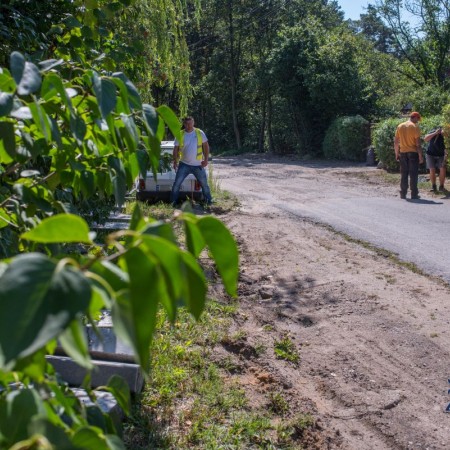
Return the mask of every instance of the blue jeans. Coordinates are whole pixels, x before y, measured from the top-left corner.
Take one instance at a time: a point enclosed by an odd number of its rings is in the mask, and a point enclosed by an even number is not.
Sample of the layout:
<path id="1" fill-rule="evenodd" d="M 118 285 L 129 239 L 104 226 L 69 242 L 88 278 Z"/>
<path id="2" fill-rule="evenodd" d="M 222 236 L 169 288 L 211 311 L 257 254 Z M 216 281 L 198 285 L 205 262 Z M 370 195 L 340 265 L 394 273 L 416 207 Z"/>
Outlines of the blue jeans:
<path id="1" fill-rule="evenodd" d="M 172 193 L 171 200 L 174 204 L 178 202 L 180 188 L 182 184 L 185 179 L 189 174 L 193 174 L 197 180 L 200 184 L 203 192 L 203 197 L 207 204 L 211 203 L 212 199 L 209 186 L 207 181 L 207 177 L 205 169 L 201 166 L 193 166 L 180 162 L 177 170 L 175 180 L 172 189 Z"/>

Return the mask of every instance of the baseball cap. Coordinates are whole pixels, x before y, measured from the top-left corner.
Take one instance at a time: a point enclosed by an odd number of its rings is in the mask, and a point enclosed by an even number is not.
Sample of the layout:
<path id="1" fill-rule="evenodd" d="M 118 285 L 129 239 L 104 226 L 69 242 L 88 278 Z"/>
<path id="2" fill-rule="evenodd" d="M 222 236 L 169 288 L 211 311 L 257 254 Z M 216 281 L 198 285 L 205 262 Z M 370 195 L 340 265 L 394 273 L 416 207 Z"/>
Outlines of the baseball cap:
<path id="1" fill-rule="evenodd" d="M 412 112 L 410 115 L 410 118 L 418 118 L 420 121 L 421 117 L 420 113 L 416 112 Z"/>

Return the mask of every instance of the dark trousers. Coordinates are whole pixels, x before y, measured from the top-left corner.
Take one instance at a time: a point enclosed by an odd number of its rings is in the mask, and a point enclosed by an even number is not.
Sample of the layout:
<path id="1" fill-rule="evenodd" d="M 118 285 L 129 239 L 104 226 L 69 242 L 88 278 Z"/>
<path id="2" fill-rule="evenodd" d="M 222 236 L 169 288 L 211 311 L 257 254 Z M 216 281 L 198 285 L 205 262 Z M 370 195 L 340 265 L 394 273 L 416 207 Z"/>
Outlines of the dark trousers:
<path id="1" fill-rule="evenodd" d="M 409 178 L 409 184 L 411 191 L 412 196 L 418 196 L 418 179 L 419 161 L 419 157 L 418 153 L 414 152 L 405 152 L 400 154 L 400 160 L 401 180 L 400 185 L 401 195 L 406 195 L 408 188 L 408 176 Z"/>

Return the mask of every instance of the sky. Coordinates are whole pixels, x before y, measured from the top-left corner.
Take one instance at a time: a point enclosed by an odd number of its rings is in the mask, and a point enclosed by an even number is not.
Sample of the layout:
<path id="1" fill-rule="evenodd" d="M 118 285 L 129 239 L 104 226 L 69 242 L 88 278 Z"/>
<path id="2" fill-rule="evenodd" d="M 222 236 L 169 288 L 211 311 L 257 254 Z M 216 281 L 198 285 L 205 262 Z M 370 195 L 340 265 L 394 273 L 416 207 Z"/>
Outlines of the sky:
<path id="1" fill-rule="evenodd" d="M 359 19 L 361 13 L 365 13 L 366 12 L 364 8 L 370 3 L 374 4 L 374 1 L 364 0 L 338 0 L 337 2 L 340 6 L 345 15 L 345 19 L 352 19 L 354 20 Z"/>

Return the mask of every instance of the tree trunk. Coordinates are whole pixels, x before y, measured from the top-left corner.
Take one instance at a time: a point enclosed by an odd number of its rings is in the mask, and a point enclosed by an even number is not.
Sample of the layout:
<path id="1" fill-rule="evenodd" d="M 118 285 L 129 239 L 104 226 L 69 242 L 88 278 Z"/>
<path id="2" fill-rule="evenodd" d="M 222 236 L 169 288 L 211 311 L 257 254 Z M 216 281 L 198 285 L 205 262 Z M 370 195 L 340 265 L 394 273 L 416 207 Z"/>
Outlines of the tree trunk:
<path id="1" fill-rule="evenodd" d="M 266 129 L 266 104 L 267 102 L 266 95 L 263 100 L 261 118 L 260 129 L 259 133 L 258 148 L 258 152 L 263 154 L 264 150 L 265 131 Z"/>
<path id="2" fill-rule="evenodd" d="M 230 56 L 230 77 L 231 99 L 232 120 L 233 124 L 233 129 L 235 136 L 236 146 L 238 150 L 242 147 L 241 141 L 241 137 L 238 120 L 237 111 L 237 102 L 236 98 L 237 90 L 237 68 L 235 50 L 233 19 L 233 4 L 232 0 L 229 0 L 228 4 L 229 8 L 229 34 Z"/>
<path id="3" fill-rule="evenodd" d="M 268 128 L 269 146 L 269 150 L 271 153 L 275 153 L 275 150 L 276 152 L 273 136 L 272 127 L 272 116 L 273 112 L 272 103 L 272 98 L 270 94 L 269 93 L 268 100 Z"/>

